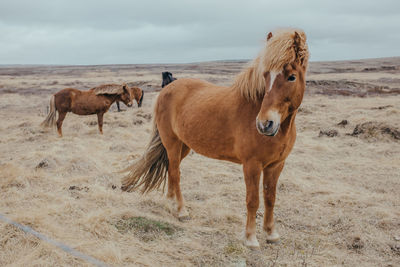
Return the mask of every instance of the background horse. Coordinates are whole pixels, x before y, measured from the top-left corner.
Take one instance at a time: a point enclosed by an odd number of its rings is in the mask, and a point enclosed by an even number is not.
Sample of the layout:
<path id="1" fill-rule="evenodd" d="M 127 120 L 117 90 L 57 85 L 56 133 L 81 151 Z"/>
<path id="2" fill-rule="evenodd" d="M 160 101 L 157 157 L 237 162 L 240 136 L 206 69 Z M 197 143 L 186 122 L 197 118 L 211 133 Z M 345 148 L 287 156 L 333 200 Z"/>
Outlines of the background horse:
<path id="1" fill-rule="evenodd" d="M 305 88 L 305 75 L 309 56 L 305 33 L 301 30 L 287 29 L 268 34 L 266 44 L 258 57 L 251 62 L 247 68 L 240 73 L 231 87 L 223 87 L 195 79 L 179 79 L 166 87 L 160 92 L 155 107 L 154 129 L 150 143 L 143 157 L 131 166 L 131 171 L 122 182 L 122 189 L 128 191 L 143 186 L 142 192 L 147 192 L 164 184 L 168 172 L 168 188 L 167 197 L 177 199 L 178 217 L 188 216 L 180 189 L 180 172 L 179 167 L 182 160 L 192 149 L 198 153 L 208 157 L 242 164 L 246 189 L 247 218 L 244 239 L 246 245 L 253 247 L 259 246 L 256 236 L 256 212 L 259 206 L 259 191 L 260 175 L 263 171 L 263 187 L 265 210 L 263 227 L 267 234 L 267 241 L 274 242 L 278 240 L 279 236 L 274 226 L 273 213 L 277 181 L 296 138 L 295 117 L 302 101 Z"/>
<path id="2" fill-rule="evenodd" d="M 144 95 L 144 91 L 142 90 L 138 87 L 131 87 L 130 89 L 132 92 L 138 105 L 138 107 L 141 107 Z M 121 112 L 120 105 L 118 100 L 116 100 L 116 103 L 118 112 Z"/>
<path id="3" fill-rule="evenodd" d="M 82 91 L 72 88 L 66 88 L 53 95 L 50 100 L 50 111 L 48 115 L 41 125 L 45 127 L 48 127 L 57 125 L 57 129 L 59 136 L 62 136 L 62 124 L 68 111 L 80 115 L 86 115 L 97 114 L 98 118 L 98 125 L 100 133 L 102 134 L 103 118 L 104 113 L 106 113 L 111 105 L 117 100 L 122 102 L 129 107 L 132 106 L 133 99 L 137 100 L 139 104 L 143 98 L 143 91 L 139 88 L 134 90 L 130 88 L 125 84 L 121 85 L 113 84 L 106 84 L 91 89 L 87 91 Z M 57 110 L 59 114 L 57 122 L 56 120 L 56 114 Z"/>
<path id="4" fill-rule="evenodd" d="M 171 72 L 162 72 L 162 88 L 163 88 L 167 85 L 176 80 L 178 79 L 174 78 Z"/>

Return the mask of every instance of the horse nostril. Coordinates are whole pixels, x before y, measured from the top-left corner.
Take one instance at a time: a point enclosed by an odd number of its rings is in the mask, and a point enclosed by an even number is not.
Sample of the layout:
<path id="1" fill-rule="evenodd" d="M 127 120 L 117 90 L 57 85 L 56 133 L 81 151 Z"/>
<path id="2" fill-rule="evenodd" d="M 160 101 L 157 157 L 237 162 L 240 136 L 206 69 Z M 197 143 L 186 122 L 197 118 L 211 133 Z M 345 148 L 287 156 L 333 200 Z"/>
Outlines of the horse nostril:
<path id="1" fill-rule="evenodd" d="M 272 121 L 267 121 L 264 123 L 260 121 L 258 121 L 257 124 L 258 129 L 263 132 L 264 132 L 264 133 L 269 131 L 273 128 L 274 122 Z"/>
<path id="2" fill-rule="evenodd" d="M 277 134 L 279 127 L 279 122 L 275 122 L 274 120 L 269 120 L 262 122 L 257 119 L 256 124 L 258 132 L 264 135 L 269 136 L 274 136 Z"/>
<path id="3" fill-rule="evenodd" d="M 273 126 L 273 121 L 267 121 L 267 123 L 265 127 L 266 132 L 267 131 L 270 130 Z"/>

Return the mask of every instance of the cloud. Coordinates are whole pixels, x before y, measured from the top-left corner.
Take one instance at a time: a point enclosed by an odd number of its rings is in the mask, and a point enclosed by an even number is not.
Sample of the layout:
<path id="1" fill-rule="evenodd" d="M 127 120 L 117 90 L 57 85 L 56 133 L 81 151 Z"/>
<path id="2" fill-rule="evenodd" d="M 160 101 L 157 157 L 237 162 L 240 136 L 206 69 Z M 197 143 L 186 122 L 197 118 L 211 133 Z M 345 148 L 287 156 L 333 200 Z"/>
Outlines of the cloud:
<path id="1" fill-rule="evenodd" d="M 400 35 L 397 28 L 400 23 L 400 2 L 394 0 L 368 1 L 349 0 L 345 1 L 300 1 L 288 0 L 284 2 L 259 0 L 245 1 L 230 0 L 214 1 L 206 0 L 138 1 L 118 0 L 114 1 L 20 0 L 1 0 L 0 8 L 0 62 L 6 64 L 96 64 L 185 62 L 211 60 L 253 58 L 259 50 L 267 33 L 276 27 L 289 26 L 303 28 L 308 36 L 312 60 L 327 60 L 392 56 L 400 56 L 396 44 L 400 42 Z"/>

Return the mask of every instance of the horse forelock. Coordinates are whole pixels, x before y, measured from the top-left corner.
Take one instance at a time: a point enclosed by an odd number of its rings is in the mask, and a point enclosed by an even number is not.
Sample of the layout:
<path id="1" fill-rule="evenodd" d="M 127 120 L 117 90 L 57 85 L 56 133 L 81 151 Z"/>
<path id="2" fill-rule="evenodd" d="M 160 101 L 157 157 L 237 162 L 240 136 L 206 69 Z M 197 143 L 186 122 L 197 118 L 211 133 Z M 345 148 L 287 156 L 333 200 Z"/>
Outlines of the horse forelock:
<path id="1" fill-rule="evenodd" d="M 282 71 L 284 66 L 293 62 L 297 62 L 304 67 L 307 64 L 309 55 L 308 48 L 306 41 L 306 35 L 302 30 L 298 29 L 280 29 L 273 33 L 271 38 L 268 40 L 264 49 L 260 55 L 263 59 L 259 62 L 264 66 L 260 66 L 261 68 L 264 67 L 264 71 L 273 71 L 278 72 Z"/>
<path id="2" fill-rule="evenodd" d="M 272 37 L 268 35 L 269 37 L 264 48 L 260 53 L 257 58 L 250 62 L 247 67 L 238 75 L 233 86 L 239 90 L 245 98 L 252 101 L 256 101 L 265 95 L 267 89 L 266 87 L 264 74 L 267 72 L 273 72 L 277 73 L 281 72 L 286 64 L 297 62 L 303 67 L 307 68 L 309 53 L 305 33 L 299 29 L 281 29 L 272 33 Z"/>

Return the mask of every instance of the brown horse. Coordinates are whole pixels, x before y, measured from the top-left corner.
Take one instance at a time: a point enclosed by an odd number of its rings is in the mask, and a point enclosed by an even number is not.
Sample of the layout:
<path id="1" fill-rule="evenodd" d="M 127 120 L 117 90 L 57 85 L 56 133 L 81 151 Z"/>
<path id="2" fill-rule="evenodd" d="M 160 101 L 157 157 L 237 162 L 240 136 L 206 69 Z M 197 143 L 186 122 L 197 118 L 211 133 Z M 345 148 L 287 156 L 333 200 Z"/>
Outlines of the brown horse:
<path id="1" fill-rule="evenodd" d="M 132 87 L 129 89 L 131 89 L 135 97 L 136 102 L 137 100 L 138 107 L 141 107 L 144 95 L 144 91 L 143 91 L 138 87 Z M 118 112 L 121 112 L 120 105 L 118 100 L 116 100 L 116 103 Z M 140 95 L 140 99 L 139 97 Z"/>
<path id="2" fill-rule="evenodd" d="M 305 33 L 301 30 L 287 29 L 269 34 L 264 48 L 257 58 L 252 61 L 247 68 L 240 73 L 231 87 L 223 87 L 195 79 L 178 79 L 160 91 L 155 107 L 154 129 L 149 146 L 141 159 L 130 167 L 130 172 L 122 182 L 122 189 L 128 191 L 143 186 L 142 192 L 147 192 L 158 187 L 165 182 L 168 172 L 168 190 L 167 197 L 177 199 L 178 217 L 188 216 L 180 189 L 180 172 L 179 167 L 182 160 L 192 149 L 198 153 L 208 157 L 242 164 L 246 189 L 247 219 L 244 237 L 245 245 L 253 247 L 259 246 L 256 236 L 256 212 L 259 206 L 259 185 L 261 172 L 263 172 L 263 186 L 265 210 L 263 227 L 267 234 L 266 240 L 272 242 L 279 240 L 279 236 L 274 226 L 273 213 L 277 181 L 287 157 L 292 149 L 296 139 L 295 117 L 302 100 L 305 88 L 305 76 L 309 56 Z"/>
<path id="3" fill-rule="evenodd" d="M 103 127 L 103 116 L 115 101 L 121 101 L 129 107 L 132 106 L 133 99 L 135 99 L 140 107 L 142 102 L 144 93 L 140 88 L 136 87 L 129 88 L 126 84 L 121 85 L 113 84 L 106 84 L 91 89 L 87 91 L 82 91 L 72 88 L 66 88 L 53 95 L 50 100 L 50 111 L 48 115 L 41 125 L 45 127 L 48 127 L 57 125 L 58 134 L 62 137 L 62 124 L 68 111 L 80 115 L 86 115 L 97 114 L 98 118 L 98 125 L 100 133 L 103 134 L 102 125 Z M 57 110 L 59 114 L 57 122 L 56 120 L 56 114 Z"/>

